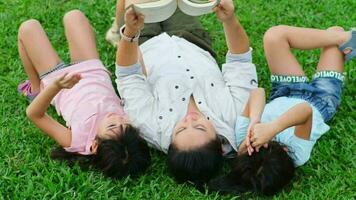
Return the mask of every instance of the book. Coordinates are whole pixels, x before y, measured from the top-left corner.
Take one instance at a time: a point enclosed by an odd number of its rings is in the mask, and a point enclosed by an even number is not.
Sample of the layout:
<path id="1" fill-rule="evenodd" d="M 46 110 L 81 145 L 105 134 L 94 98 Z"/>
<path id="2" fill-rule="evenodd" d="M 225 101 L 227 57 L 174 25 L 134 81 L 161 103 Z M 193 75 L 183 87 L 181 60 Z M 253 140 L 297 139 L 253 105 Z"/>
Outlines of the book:
<path id="1" fill-rule="evenodd" d="M 145 15 L 145 23 L 154 23 L 163 21 L 167 19 L 174 14 L 175 10 L 178 8 L 184 13 L 188 15 L 194 16 L 198 16 L 209 13 L 213 12 L 213 8 L 220 3 L 220 0 L 211 0 L 213 1 L 207 0 L 125 0 L 125 8 L 127 9 L 130 7 L 132 7 L 136 13 L 141 13 Z"/>

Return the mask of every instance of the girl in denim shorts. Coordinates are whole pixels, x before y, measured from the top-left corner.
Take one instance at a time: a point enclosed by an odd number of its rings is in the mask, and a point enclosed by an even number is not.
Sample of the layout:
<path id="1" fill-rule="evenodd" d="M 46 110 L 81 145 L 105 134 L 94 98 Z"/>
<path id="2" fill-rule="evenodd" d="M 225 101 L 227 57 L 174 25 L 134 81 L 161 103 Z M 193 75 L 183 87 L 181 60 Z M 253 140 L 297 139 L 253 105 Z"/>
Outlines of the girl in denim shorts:
<path id="1" fill-rule="evenodd" d="M 316 142 L 330 127 L 325 123 L 333 118 L 340 103 L 344 77 L 344 62 L 353 59 L 356 55 L 356 31 L 345 31 L 340 27 L 332 27 L 326 30 L 313 29 L 284 26 L 277 26 L 269 29 L 264 36 L 264 44 L 265 52 L 271 74 L 272 89 L 269 103 L 265 105 L 265 89 L 259 88 L 251 92 L 250 98 L 242 115 L 238 117 L 235 127 L 236 140 L 239 147 L 236 164 L 231 172 L 227 176 L 213 180 L 209 184 L 210 189 L 234 193 L 248 191 L 266 195 L 273 195 L 282 189 L 284 185 L 288 184 L 293 177 L 295 168 L 304 164 L 309 159 L 313 147 Z M 292 53 L 291 49 L 311 50 L 322 48 L 322 51 L 316 72 L 311 81 L 307 78 L 297 60 Z"/>

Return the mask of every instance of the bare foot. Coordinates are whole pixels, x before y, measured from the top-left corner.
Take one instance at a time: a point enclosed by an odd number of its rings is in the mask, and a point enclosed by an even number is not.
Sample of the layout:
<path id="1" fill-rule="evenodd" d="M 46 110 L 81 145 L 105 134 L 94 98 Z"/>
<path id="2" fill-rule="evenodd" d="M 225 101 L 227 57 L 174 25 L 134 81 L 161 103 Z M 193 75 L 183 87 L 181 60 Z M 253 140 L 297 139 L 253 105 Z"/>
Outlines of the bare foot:
<path id="1" fill-rule="evenodd" d="M 350 31 L 346 31 L 348 32 L 344 32 L 344 39 L 345 37 L 344 41 L 339 45 L 341 46 L 350 40 L 352 36 L 352 32 Z M 343 50 L 343 54 L 346 55 L 352 52 L 352 49 L 348 48 L 347 48 Z"/>
<path id="2" fill-rule="evenodd" d="M 350 40 L 352 36 L 352 32 L 350 31 L 345 31 L 344 28 L 343 28 L 339 26 L 333 26 L 327 29 L 328 31 L 337 32 L 339 36 L 340 33 L 340 41 L 339 46 L 341 46 Z M 352 52 L 352 49 L 348 49 L 346 48 L 343 52 L 344 55 L 346 55 Z"/>

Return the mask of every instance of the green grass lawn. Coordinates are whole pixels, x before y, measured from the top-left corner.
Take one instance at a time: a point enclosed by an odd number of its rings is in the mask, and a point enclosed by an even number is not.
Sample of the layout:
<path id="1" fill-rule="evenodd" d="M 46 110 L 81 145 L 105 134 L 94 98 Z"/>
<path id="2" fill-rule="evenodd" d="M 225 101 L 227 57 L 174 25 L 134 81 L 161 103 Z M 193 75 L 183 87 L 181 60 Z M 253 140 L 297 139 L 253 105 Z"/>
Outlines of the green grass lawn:
<path id="1" fill-rule="evenodd" d="M 189 185 L 178 185 L 168 176 L 165 164 L 166 158 L 162 153 L 152 150 L 152 164 L 146 175 L 134 180 L 129 178 L 119 181 L 114 181 L 106 178 L 95 172 L 83 172 L 77 167 L 71 168 L 63 164 L 50 159 L 49 154 L 55 143 L 36 128 L 25 116 L 26 100 L 17 94 L 16 88 L 19 82 L 26 78 L 17 50 L 17 30 L 21 22 L 30 18 L 38 19 L 44 26 L 54 46 L 64 60 L 68 62 L 69 56 L 63 31 L 62 18 L 65 12 L 74 9 L 80 9 L 87 15 L 94 27 L 97 35 L 98 47 L 102 60 L 112 72 L 114 68 L 115 49 L 104 40 L 105 33 L 111 24 L 115 8 L 115 0 L 0 0 L 0 95 L 1 122 L 0 141 L 0 197 L 7 199 L 114 199 L 210 199 L 233 198 L 254 199 L 259 197 L 249 194 L 244 194 L 238 197 L 221 195 L 216 193 L 209 194 L 202 194 Z M 348 74 L 341 106 L 337 116 L 330 122 L 331 130 L 319 140 L 312 153 L 312 158 L 305 166 L 298 168 L 294 182 L 273 198 L 278 199 L 354 199 L 356 195 L 356 169 L 355 144 L 356 104 L 355 100 L 356 90 L 356 81 L 355 60 L 346 65 L 346 70 Z M 254 61 L 258 69 L 260 86 L 270 89 L 269 76 L 262 46 L 262 35 L 269 27 L 280 24 L 320 28 L 326 28 L 335 24 L 347 28 L 356 27 L 356 0 L 238 0 L 236 11 L 248 33 L 254 50 Z M 213 15 L 209 15 L 202 18 L 203 25 L 209 30 L 214 41 L 214 47 L 219 55 L 219 61 L 223 62 L 226 49 L 222 28 Z M 317 63 L 319 51 L 296 52 L 298 59 L 305 67 L 308 75 L 312 74 Z"/>

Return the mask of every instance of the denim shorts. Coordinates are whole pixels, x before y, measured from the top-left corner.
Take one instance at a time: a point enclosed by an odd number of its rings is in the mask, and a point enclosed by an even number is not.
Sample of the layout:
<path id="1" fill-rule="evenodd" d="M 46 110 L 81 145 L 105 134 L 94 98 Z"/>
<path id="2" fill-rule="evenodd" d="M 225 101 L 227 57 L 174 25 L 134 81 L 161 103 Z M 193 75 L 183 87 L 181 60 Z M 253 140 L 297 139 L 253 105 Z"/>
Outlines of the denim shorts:
<path id="1" fill-rule="evenodd" d="M 313 76 L 313 80 L 309 82 L 307 76 L 286 76 L 272 75 L 271 77 L 272 85 L 271 94 L 269 99 L 270 101 L 276 98 L 281 97 L 286 97 L 299 98 L 305 100 L 314 106 L 322 115 L 325 122 L 329 121 L 336 113 L 337 109 L 340 104 L 343 85 L 344 74 L 338 72 L 332 71 L 320 71 Z"/>

